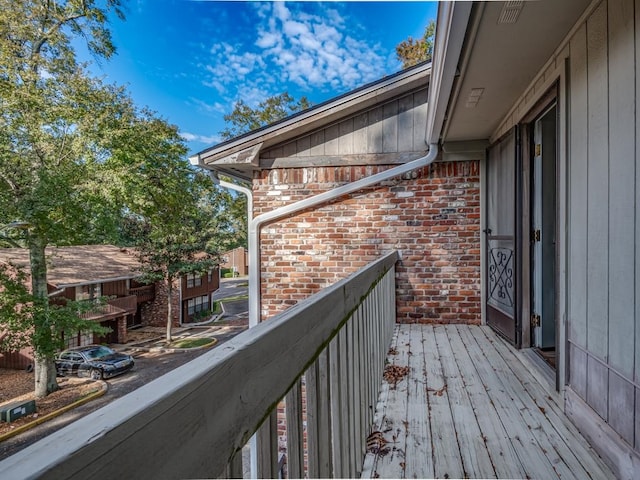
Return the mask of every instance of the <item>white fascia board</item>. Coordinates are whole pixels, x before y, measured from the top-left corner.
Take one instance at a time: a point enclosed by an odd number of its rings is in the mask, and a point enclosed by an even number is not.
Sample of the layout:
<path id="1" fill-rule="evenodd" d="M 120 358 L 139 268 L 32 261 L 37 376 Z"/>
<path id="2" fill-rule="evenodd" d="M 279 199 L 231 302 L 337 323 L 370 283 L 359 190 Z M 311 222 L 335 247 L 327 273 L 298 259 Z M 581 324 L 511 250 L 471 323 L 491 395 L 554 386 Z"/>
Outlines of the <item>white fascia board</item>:
<path id="1" fill-rule="evenodd" d="M 368 101 L 374 101 L 380 98 L 384 99 L 385 95 L 402 86 L 413 83 L 422 76 L 425 76 L 425 86 L 432 64 L 426 63 L 418 67 L 408 69 L 328 101 L 302 112 L 286 118 L 274 124 L 254 131 L 200 152 L 190 157 L 189 160 L 192 165 L 208 168 L 212 168 L 215 161 L 222 158 L 229 158 L 238 151 L 249 149 L 258 144 L 263 144 L 276 137 L 296 131 L 305 126 L 319 122 L 328 117 L 332 117 L 340 112 L 357 109 L 359 104 L 364 104 Z"/>
<path id="2" fill-rule="evenodd" d="M 472 8 L 474 2 L 439 2 L 432 65 L 427 112 L 426 137 L 426 143 L 431 144 L 438 143 L 442 130 L 455 76 L 456 76 L 461 52 Z"/>

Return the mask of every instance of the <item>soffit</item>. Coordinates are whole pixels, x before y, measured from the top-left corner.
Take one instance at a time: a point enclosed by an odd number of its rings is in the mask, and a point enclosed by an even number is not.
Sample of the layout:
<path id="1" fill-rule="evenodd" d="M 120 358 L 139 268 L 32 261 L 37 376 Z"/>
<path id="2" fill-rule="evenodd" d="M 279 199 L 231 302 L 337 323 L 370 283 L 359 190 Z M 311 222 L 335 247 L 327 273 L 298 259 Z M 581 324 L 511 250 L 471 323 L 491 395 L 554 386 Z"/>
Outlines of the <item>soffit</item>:
<path id="1" fill-rule="evenodd" d="M 469 60 L 459 65 L 461 72 L 454 90 L 459 89 L 454 102 L 450 107 L 443 135 L 444 142 L 489 138 L 500 122 L 569 32 L 592 0 L 541 0 L 522 2 L 522 8 L 515 23 L 504 23 L 499 21 L 505 5 L 519 2 L 485 2 L 475 13 L 479 16 L 475 38 L 466 38 L 462 57 Z M 468 101 L 480 92 L 479 101 Z"/>

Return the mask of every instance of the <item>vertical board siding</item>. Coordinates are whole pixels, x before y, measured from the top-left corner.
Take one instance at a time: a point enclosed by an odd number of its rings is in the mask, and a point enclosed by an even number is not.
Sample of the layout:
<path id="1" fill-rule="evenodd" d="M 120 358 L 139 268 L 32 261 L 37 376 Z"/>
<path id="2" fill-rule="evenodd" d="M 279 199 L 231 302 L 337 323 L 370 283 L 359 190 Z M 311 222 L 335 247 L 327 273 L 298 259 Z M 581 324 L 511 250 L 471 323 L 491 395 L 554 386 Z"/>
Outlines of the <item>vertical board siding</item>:
<path id="1" fill-rule="evenodd" d="M 635 168 L 635 103 L 628 100 L 634 98 L 635 90 L 633 0 L 609 1 L 608 13 L 609 29 L 608 39 L 609 45 L 609 194 L 609 343 L 608 353 L 610 365 L 629 378 L 633 376 L 634 364 L 634 336 L 629 333 L 634 332 L 634 299 L 634 264 L 631 260 L 634 256 L 635 226 L 633 220 L 635 213 L 635 176 L 631 174 Z"/>
<path id="2" fill-rule="evenodd" d="M 638 326 L 640 289 L 640 264 L 637 245 L 640 237 L 638 152 L 640 148 L 640 129 L 636 120 L 640 80 L 636 70 L 640 62 L 640 0 L 612 0 L 601 2 L 573 35 L 569 44 L 568 101 L 569 125 L 568 190 L 568 282 L 569 386 L 636 450 L 640 450 L 640 426 L 637 383 L 640 377 L 640 334 Z"/>
<path id="3" fill-rule="evenodd" d="M 427 89 L 414 93 L 414 109 L 413 148 L 414 151 L 420 151 L 424 149 L 426 143 L 424 125 L 426 125 L 427 119 L 427 109 L 423 107 L 427 105 L 428 95 Z"/>
<path id="4" fill-rule="evenodd" d="M 634 386 L 622 377 L 610 371 L 609 380 L 609 410 L 608 421 L 612 428 L 618 432 L 631 446 L 634 442 L 634 411 L 635 391 Z"/>
<path id="5" fill-rule="evenodd" d="M 414 99 L 412 95 L 399 99 L 398 104 L 398 114 L 397 147 L 398 151 L 413 151 L 413 135 L 414 123 L 413 119 L 414 113 Z"/>
<path id="6" fill-rule="evenodd" d="M 366 149 L 366 153 L 382 153 L 382 141 L 383 137 L 382 130 L 382 126 L 383 110 L 381 105 L 368 112 L 367 140 Z"/>
<path id="7" fill-rule="evenodd" d="M 353 147 L 354 127 L 354 120 L 355 119 L 351 118 L 344 121 L 339 124 L 339 147 L 338 149 L 340 154 L 352 154 L 354 151 Z"/>
<path id="8" fill-rule="evenodd" d="M 587 248 L 587 183 L 588 161 L 587 142 L 588 138 L 587 105 L 586 32 L 586 28 L 584 24 L 572 39 L 570 45 L 570 111 L 571 125 L 569 142 L 571 155 L 569 157 L 569 246 L 569 280 L 570 290 L 568 310 L 569 322 L 569 340 L 586 348 L 587 329 L 587 302 L 587 274 L 586 270 Z M 569 383 L 575 384 L 572 376 Z"/>
<path id="9" fill-rule="evenodd" d="M 292 157 L 327 156 L 411 152 L 421 152 L 426 149 L 424 127 L 426 115 L 427 89 L 422 89 L 346 119 L 334 124 L 312 132 L 288 143 L 274 146 L 261 153 L 261 158 L 268 159 Z"/>
<path id="10" fill-rule="evenodd" d="M 636 154 L 635 163 L 635 177 L 636 181 L 635 200 L 635 241 L 636 245 L 635 252 L 635 335 L 635 368 L 634 379 L 637 385 L 640 383 L 640 324 L 640 283 L 640 250 L 638 246 L 640 242 L 640 134 L 640 121 L 636 120 L 634 131 L 635 135 Z M 635 0 L 635 61 L 636 69 L 640 62 L 640 20 L 640 0 Z M 636 449 L 640 450 L 640 389 L 636 390 Z M 637 71 L 635 75 L 636 87 L 636 95 L 635 99 L 636 113 L 640 108 L 640 101 L 638 93 L 640 90 L 640 75 Z"/>
<path id="11" fill-rule="evenodd" d="M 398 151 L 398 101 L 392 102 L 383 105 L 383 120 L 382 127 L 383 139 L 382 143 L 384 153 L 393 153 Z"/>
<path id="12" fill-rule="evenodd" d="M 609 160 L 608 143 L 608 108 L 607 103 L 608 91 L 607 52 L 607 6 L 604 2 L 594 12 L 587 22 L 587 60 L 588 82 L 588 145 L 589 149 L 588 168 L 588 191 L 587 204 L 588 208 L 587 231 L 588 246 L 587 281 L 587 348 L 602 360 L 607 357 L 608 298 L 608 166 Z"/>

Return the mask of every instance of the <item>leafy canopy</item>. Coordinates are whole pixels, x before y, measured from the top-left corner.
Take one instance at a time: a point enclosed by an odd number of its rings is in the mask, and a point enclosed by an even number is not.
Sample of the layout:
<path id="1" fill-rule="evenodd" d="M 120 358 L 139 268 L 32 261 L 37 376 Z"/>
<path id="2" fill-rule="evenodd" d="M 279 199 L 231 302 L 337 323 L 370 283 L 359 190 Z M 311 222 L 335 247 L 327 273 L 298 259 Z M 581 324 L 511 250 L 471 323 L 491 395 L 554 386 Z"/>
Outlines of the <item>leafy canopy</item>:
<path id="1" fill-rule="evenodd" d="M 259 103 L 256 108 L 252 108 L 242 100 L 237 101 L 232 112 L 224 116 L 226 126 L 224 130 L 220 132 L 220 136 L 225 140 L 232 138 L 275 122 L 292 114 L 309 108 L 311 104 L 306 97 L 302 96 L 299 100 L 295 100 L 289 93 L 285 92 L 278 95 L 274 95 Z"/>
<path id="2" fill-rule="evenodd" d="M 422 62 L 431 60 L 433 52 L 433 42 L 435 34 L 435 21 L 431 20 L 425 28 L 424 36 L 419 39 L 414 39 L 410 37 L 400 43 L 396 47 L 396 56 L 403 64 L 403 70 Z"/>

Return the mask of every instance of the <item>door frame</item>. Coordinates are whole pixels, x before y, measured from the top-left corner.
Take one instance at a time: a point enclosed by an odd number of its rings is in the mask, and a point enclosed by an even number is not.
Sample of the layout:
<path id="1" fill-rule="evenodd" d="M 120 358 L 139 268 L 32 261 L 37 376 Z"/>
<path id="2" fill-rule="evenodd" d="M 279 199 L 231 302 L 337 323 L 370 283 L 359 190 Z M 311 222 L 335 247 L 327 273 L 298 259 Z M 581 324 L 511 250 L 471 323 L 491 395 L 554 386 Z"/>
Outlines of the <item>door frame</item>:
<path id="1" fill-rule="evenodd" d="M 556 159 L 555 170 L 556 186 L 555 224 L 556 232 L 555 261 L 555 272 L 556 294 L 554 298 L 556 363 L 554 389 L 562 394 L 566 379 L 567 358 L 566 333 L 567 325 L 565 313 L 566 299 L 566 254 L 564 250 L 566 243 L 566 230 L 563 226 L 566 222 L 566 200 L 568 180 L 566 168 L 566 90 L 564 73 L 560 72 L 554 80 L 529 108 L 519 123 L 522 134 L 522 182 L 523 188 L 521 197 L 522 207 L 522 227 L 527 234 L 532 224 L 532 194 L 531 189 L 533 172 L 532 167 L 532 152 L 534 122 L 542 116 L 555 102 L 556 110 Z M 531 348 L 533 344 L 531 320 L 532 294 L 532 250 L 529 235 L 522 235 L 520 247 L 522 266 L 521 274 L 522 324 L 522 348 Z"/>
<path id="2" fill-rule="evenodd" d="M 528 111 L 519 123 L 521 133 L 521 193 L 518 199 L 521 205 L 520 216 L 521 220 L 520 225 L 522 233 L 520 240 L 521 261 L 522 265 L 520 282 L 522 287 L 521 291 L 522 335 L 522 349 L 531 347 L 533 340 L 531 336 L 531 306 L 533 302 L 532 294 L 531 269 L 532 264 L 530 235 L 533 191 L 532 193 L 531 188 L 533 181 L 532 147 L 534 142 L 534 123 L 555 103 L 557 111 L 556 118 L 556 232 L 559 232 L 560 224 L 560 181 L 559 170 L 560 162 L 563 157 L 560 151 L 561 144 L 560 121 L 560 99 L 559 82 L 555 82 L 536 102 Z M 556 246 L 556 289 L 559 290 L 560 281 L 558 267 L 558 256 L 560 245 L 557 241 Z M 559 314 L 558 305 L 558 297 L 556 294 L 556 302 L 555 311 L 557 320 Z M 559 337 L 556 330 L 556 350 L 560 347 L 558 343 Z"/>
<path id="3" fill-rule="evenodd" d="M 568 188 L 567 155 L 567 85 L 566 66 L 564 62 L 559 62 L 544 83 L 540 85 L 540 94 L 533 96 L 522 109 L 525 113 L 513 124 L 518 133 L 517 144 L 516 179 L 516 237 L 518 254 L 516 260 L 518 293 L 516 297 L 518 313 L 517 318 L 518 337 L 514 347 L 519 348 L 529 348 L 531 344 L 531 281 L 530 274 L 531 256 L 529 235 L 531 222 L 531 152 L 528 147 L 531 141 L 533 122 L 555 101 L 557 111 L 556 122 L 556 263 L 556 296 L 555 300 L 556 334 L 556 372 L 555 385 L 550 385 L 562 398 L 567 376 L 568 363 L 566 341 L 567 337 L 566 300 L 566 237 L 566 212 Z M 483 257 L 486 268 L 488 245 L 483 235 L 484 250 Z M 505 134 L 501 134 L 499 138 L 493 137 L 491 143 L 493 147 Z M 489 169 L 488 150 L 484 168 Z M 488 201 L 489 190 L 485 190 L 484 203 Z M 483 309 L 486 309 L 486 293 L 483 297 Z M 487 186 L 486 170 L 483 186 Z M 488 313 L 484 311 L 484 317 L 486 322 Z M 486 216 L 482 224 L 486 227 Z M 487 281 L 487 273 L 482 276 Z"/>

